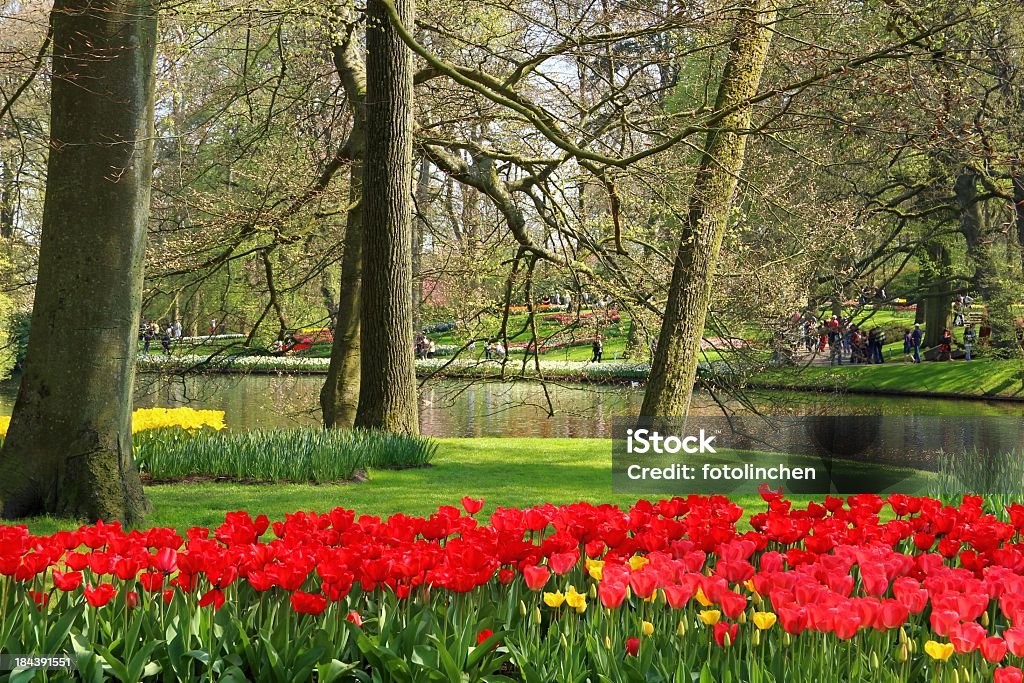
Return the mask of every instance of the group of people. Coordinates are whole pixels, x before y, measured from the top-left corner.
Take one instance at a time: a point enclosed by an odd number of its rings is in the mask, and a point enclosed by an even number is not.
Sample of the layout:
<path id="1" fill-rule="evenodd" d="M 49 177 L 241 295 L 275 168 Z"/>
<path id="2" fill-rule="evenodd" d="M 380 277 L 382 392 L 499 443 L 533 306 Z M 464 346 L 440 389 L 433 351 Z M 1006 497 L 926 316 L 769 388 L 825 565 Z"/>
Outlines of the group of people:
<path id="1" fill-rule="evenodd" d="M 150 353 L 150 348 L 153 341 L 159 338 L 162 349 L 165 354 L 170 354 L 172 347 L 172 341 L 179 340 L 182 338 L 182 326 L 180 320 L 175 320 L 165 326 L 154 321 L 150 321 L 140 324 L 139 333 L 139 338 L 143 343 L 143 352 L 147 354 Z"/>
<path id="2" fill-rule="evenodd" d="M 907 362 L 921 363 L 920 353 L 922 334 L 920 324 L 915 324 L 914 330 L 905 329 L 904 338 L 904 357 Z M 935 360 L 942 361 L 953 361 L 953 347 L 958 344 L 955 337 L 949 328 L 945 328 L 937 348 L 938 352 Z M 962 346 L 964 350 L 964 361 L 972 361 L 972 352 L 978 341 L 978 336 L 974 323 L 967 323 L 964 329 Z"/>
<path id="3" fill-rule="evenodd" d="M 829 319 L 823 319 L 815 325 L 813 320 L 805 320 L 803 326 L 803 343 L 807 351 L 816 351 L 823 354 L 827 348 L 830 352 L 830 363 L 840 365 L 845 361 L 851 364 L 879 364 L 884 363 L 883 349 L 886 342 L 886 333 L 881 327 L 877 326 L 871 328 L 866 332 L 848 319 L 834 315 Z"/>
<path id="4" fill-rule="evenodd" d="M 969 309 L 974 300 L 970 295 L 958 294 L 953 303 L 953 327 L 964 326 L 966 321 L 965 314 Z"/>
<path id="5" fill-rule="evenodd" d="M 487 342 L 484 348 L 486 360 L 500 360 L 505 358 L 507 354 L 507 350 L 499 340 L 495 342 Z"/>
<path id="6" fill-rule="evenodd" d="M 565 306 L 567 311 L 571 311 L 574 304 L 574 299 L 572 294 L 568 292 L 554 292 L 556 293 L 542 296 L 539 302 L 543 305 Z M 588 307 L 599 308 L 609 308 L 612 303 L 611 298 L 599 296 L 595 297 L 585 291 L 579 295 L 579 300 L 578 304 L 581 310 Z"/>
<path id="7" fill-rule="evenodd" d="M 434 358 L 437 350 L 435 341 L 427 337 L 423 334 L 418 334 L 415 339 L 415 354 L 417 359 L 423 359 Z"/>

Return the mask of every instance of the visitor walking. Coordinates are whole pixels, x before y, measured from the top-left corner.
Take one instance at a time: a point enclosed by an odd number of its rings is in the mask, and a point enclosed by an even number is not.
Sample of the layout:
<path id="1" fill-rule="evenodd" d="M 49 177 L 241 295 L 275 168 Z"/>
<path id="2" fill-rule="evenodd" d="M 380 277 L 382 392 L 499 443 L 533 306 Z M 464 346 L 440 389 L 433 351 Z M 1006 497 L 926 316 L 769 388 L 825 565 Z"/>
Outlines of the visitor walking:
<path id="1" fill-rule="evenodd" d="M 175 319 L 173 326 L 173 335 L 176 340 L 180 340 L 183 336 L 183 332 L 182 325 L 180 319 Z"/>
<path id="2" fill-rule="evenodd" d="M 598 336 L 592 343 L 592 350 L 593 354 L 591 362 L 595 362 L 600 363 L 602 359 L 603 351 L 603 344 L 602 337 Z"/>
<path id="3" fill-rule="evenodd" d="M 911 338 L 913 350 L 913 355 L 914 363 L 919 364 L 921 363 L 920 351 L 923 335 L 920 324 L 919 323 L 915 323 Z"/>
<path id="4" fill-rule="evenodd" d="M 904 330 L 903 341 L 903 348 L 904 362 L 908 363 L 913 362 L 912 352 L 913 350 L 913 342 L 911 330 L 908 328 Z"/>
<path id="5" fill-rule="evenodd" d="M 977 337 L 973 323 L 968 323 L 964 332 L 964 339 L 965 361 L 972 361 L 972 349 L 977 341 Z"/>
<path id="6" fill-rule="evenodd" d="M 142 337 L 144 343 L 143 348 L 144 354 L 149 354 L 150 350 L 150 346 L 155 337 L 152 324 L 147 324 L 144 329 Z"/>
<path id="7" fill-rule="evenodd" d="M 879 364 L 884 364 L 884 356 L 883 352 L 886 341 L 886 335 L 884 329 L 880 327 L 876 327 L 875 352 L 875 357 L 872 362 Z"/>

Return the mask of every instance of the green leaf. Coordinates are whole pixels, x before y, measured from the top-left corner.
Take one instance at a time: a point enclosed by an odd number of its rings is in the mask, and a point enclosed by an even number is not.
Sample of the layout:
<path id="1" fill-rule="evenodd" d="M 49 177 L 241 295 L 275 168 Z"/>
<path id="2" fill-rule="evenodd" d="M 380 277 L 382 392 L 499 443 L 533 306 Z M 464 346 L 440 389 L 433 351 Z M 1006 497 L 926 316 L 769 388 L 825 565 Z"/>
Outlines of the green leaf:
<path id="1" fill-rule="evenodd" d="M 43 651 L 49 653 L 56 653 L 64 651 L 64 646 L 70 632 L 72 626 L 84 610 L 84 604 L 80 604 L 64 613 L 57 621 L 47 635 L 44 646 Z"/>
<path id="2" fill-rule="evenodd" d="M 147 643 L 135 654 L 127 665 L 127 671 L 131 677 L 131 680 L 141 680 L 143 672 L 151 662 L 148 661 L 157 647 L 163 645 L 163 641 L 153 640 Z"/>
<path id="3" fill-rule="evenodd" d="M 333 659 L 326 663 L 319 664 L 317 667 L 317 677 L 319 683 L 333 683 L 346 673 L 351 671 L 357 666 L 354 664 L 346 664 L 336 659 Z"/>
<path id="4" fill-rule="evenodd" d="M 135 683 L 137 678 L 132 677 L 124 663 L 110 653 L 110 649 L 105 648 L 97 644 L 95 647 L 97 651 L 102 657 L 106 664 L 118 679 L 126 683 Z"/>
<path id="5" fill-rule="evenodd" d="M 708 662 L 705 663 L 701 670 L 700 674 L 699 683 L 717 683 L 714 677 L 711 672 L 710 667 Z"/>

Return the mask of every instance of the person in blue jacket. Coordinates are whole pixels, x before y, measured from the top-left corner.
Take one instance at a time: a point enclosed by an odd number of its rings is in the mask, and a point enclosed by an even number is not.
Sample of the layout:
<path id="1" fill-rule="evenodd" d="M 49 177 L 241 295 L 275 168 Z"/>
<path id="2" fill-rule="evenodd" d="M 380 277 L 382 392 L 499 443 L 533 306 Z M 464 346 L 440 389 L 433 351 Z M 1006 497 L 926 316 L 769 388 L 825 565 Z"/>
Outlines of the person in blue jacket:
<path id="1" fill-rule="evenodd" d="M 915 323 L 913 332 L 911 334 L 911 341 L 913 348 L 913 353 L 914 363 L 921 363 L 920 351 L 923 334 L 919 323 Z"/>

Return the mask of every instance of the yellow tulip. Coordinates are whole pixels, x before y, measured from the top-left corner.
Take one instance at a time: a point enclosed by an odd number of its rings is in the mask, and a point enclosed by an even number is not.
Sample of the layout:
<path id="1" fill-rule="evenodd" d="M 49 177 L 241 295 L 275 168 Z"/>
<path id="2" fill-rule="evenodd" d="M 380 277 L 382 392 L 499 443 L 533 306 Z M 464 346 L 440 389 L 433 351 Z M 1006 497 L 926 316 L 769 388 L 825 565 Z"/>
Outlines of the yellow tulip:
<path id="1" fill-rule="evenodd" d="M 699 617 L 703 623 L 709 626 L 712 626 L 720 621 L 721 613 L 719 610 L 703 610 L 699 612 Z"/>
<path id="2" fill-rule="evenodd" d="M 601 581 L 603 577 L 603 569 L 605 562 L 603 561 L 593 560 L 587 559 L 585 563 L 586 570 L 593 579 L 597 581 Z"/>
<path id="3" fill-rule="evenodd" d="M 543 599 L 546 605 L 553 608 L 558 608 L 565 602 L 566 596 L 559 591 L 553 593 L 549 592 L 544 592 Z"/>
<path id="4" fill-rule="evenodd" d="M 653 635 L 655 629 L 653 623 L 647 621 L 643 621 L 641 626 L 641 630 L 643 635 L 648 637 Z"/>
<path id="5" fill-rule="evenodd" d="M 928 640 L 925 645 L 925 652 L 933 659 L 943 661 L 948 660 L 954 652 L 954 646 L 950 643 L 940 643 L 933 640 Z"/>
<path id="6" fill-rule="evenodd" d="M 708 607 L 712 605 L 712 603 L 707 597 L 704 592 L 702 588 L 698 587 L 695 597 L 698 602 L 703 606 Z"/>
<path id="7" fill-rule="evenodd" d="M 642 556 L 632 556 L 628 561 L 629 566 L 633 571 L 637 571 L 649 563 L 649 558 Z"/>
<path id="8" fill-rule="evenodd" d="M 760 630 L 766 630 L 771 628 L 777 621 L 777 617 L 774 613 L 768 612 L 755 612 L 753 616 L 753 624 Z"/>
<path id="9" fill-rule="evenodd" d="M 578 610 L 586 608 L 586 595 L 577 592 L 574 586 L 570 586 L 564 597 L 564 601 L 568 606 Z"/>

